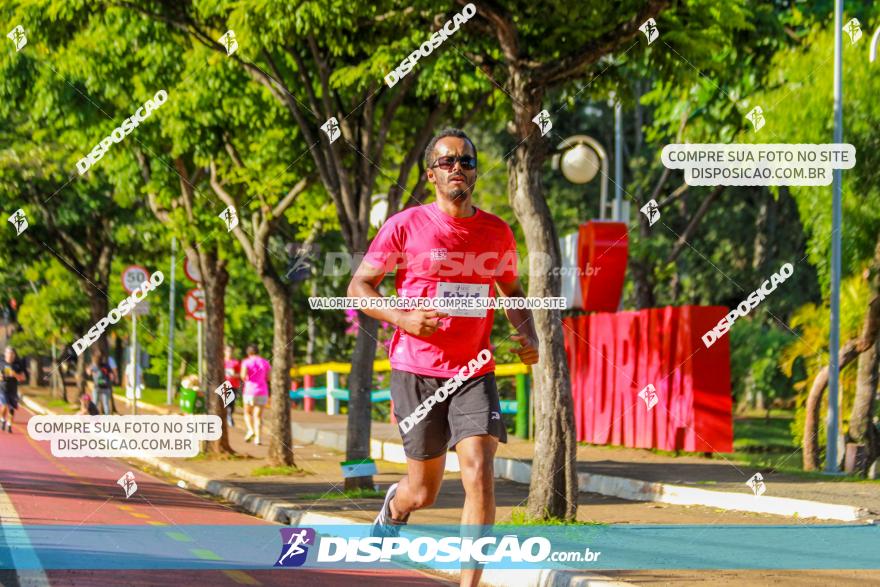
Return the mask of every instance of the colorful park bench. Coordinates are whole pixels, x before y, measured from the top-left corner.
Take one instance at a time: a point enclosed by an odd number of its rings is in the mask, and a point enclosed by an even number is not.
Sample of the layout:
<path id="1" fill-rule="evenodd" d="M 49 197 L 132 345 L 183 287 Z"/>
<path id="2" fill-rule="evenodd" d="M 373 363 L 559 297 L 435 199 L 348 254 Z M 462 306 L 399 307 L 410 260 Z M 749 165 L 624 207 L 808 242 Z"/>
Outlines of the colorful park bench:
<path id="1" fill-rule="evenodd" d="M 334 362 L 324 363 L 291 368 L 293 387 L 290 392 L 291 399 L 303 401 L 303 410 L 313 411 L 316 399 L 326 399 L 326 411 L 328 415 L 339 415 L 341 402 L 349 402 L 349 390 L 341 387 L 339 383 L 339 375 L 351 373 L 350 363 Z M 530 375 L 528 366 L 518 363 L 496 365 L 495 373 L 497 377 L 507 377 L 512 376 L 516 378 L 516 400 L 501 400 L 501 413 L 515 416 L 515 435 L 521 438 L 528 438 L 530 430 Z M 371 391 L 371 403 L 391 401 L 389 388 Z M 391 372 L 389 360 L 375 360 L 373 369 L 375 373 Z M 325 376 L 326 382 L 324 386 L 314 385 L 317 376 Z M 302 388 L 299 384 L 298 378 L 302 378 Z"/>

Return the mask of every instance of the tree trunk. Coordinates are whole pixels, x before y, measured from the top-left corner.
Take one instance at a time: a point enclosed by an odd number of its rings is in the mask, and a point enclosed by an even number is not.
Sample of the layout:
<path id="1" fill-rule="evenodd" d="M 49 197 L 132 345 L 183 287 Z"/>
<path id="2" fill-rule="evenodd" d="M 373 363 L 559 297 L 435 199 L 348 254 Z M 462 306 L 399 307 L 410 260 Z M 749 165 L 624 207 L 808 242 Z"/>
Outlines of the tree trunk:
<path id="1" fill-rule="evenodd" d="M 848 434 L 852 442 L 866 445 L 868 453 L 866 468 L 859 473 L 866 476 L 868 468 L 880 454 L 880 434 L 873 421 L 875 401 L 878 385 L 878 365 L 880 365 L 880 353 L 878 349 L 877 332 L 880 327 L 880 279 L 880 240 L 878 240 L 873 260 L 866 273 L 870 291 L 870 301 L 864 329 L 868 336 L 875 334 L 872 343 L 859 357 L 856 395 L 850 418 Z M 867 323 L 874 317 L 873 329 Z"/>
<path id="2" fill-rule="evenodd" d="M 864 445 L 867 449 L 868 457 L 864 463 L 864 467 L 856 472 L 862 476 L 866 476 L 870 465 L 877 459 L 880 448 L 877 444 L 878 438 L 877 430 L 873 421 L 875 395 L 877 391 L 878 381 L 878 365 L 880 365 L 880 353 L 878 353 L 878 343 L 875 344 L 859 356 L 858 361 L 857 390 L 849 422 L 848 438 L 850 442 Z"/>
<path id="3" fill-rule="evenodd" d="M 203 381 L 199 382 L 201 389 L 205 391 L 208 410 L 209 414 L 218 416 L 221 420 L 222 435 L 219 439 L 207 443 L 209 452 L 224 454 L 234 454 L 229 442 L 225 407 L 220 396 L 213 392 L 225 381 L 224 358 L 225 293 L 228 280 L 228 274 L 225 261 L 221 260 L 218 256 L 216 247 L 195 249 L 188 248 L 188 255 L 197 255 L 202 279 L 201 286 L 205 293 L 204 350 L 204 358 Z"/>
<path id="4" fill-rule="evenodd" d="M 291 296 L 282 282 L 276 276 L 264 274 L 262 280 L 272 303 L 274 324 L 270 390 L 271 398 L 271 415 L 269 423 L 270 444 L 268 457 L 271 466 L 295 466 L 292 445 L 290 406 L 290 370 L 292 363 L 292 349 L 294 334 L 294 316 Z"/>
<path id="5" fill-rule="evenodd" d="M 563 327 L 560 310 L 533 310 L 533 314 L 540 347 L 540 360 L 534 369 L 536 434 L 527 515 L 534 519 L 560 518 L 571 520 L 576 517 L 578 497 L 573 410 L 569 370 L 564 346 Z M 545 156 L 545 142 L 531 120 L 541 109 L 542 92 L 538 89 L 528 90 L 527 79 L 512 67 L 511 86 L 514 107 L 517 147 L 508 162 L 508 186 L 510 203 L 523 229 L 530 257 L 550 258 L 550 268 L 530 268 L 528 295 L 538 297 L 557 297 L 561 291 L 559 272 L 561 257 L 556 231 L 542 189 L 542 166 Z"/>
<path id="6" fill-rule="evenodd" d="M 40 378 L 41 362 L 39 358 L 33 356 L 28 358 L 28 373 L 29 379 L 28 384 L 32 387 L 37 387 L 40 383 Z"/>
<path id="7" fill-rule="evenodd" d="M 308 312 L 307 319 L 307 336 L 308 336 L 306 348 L 306 364 L 312 364 L 314 361 L 314 353 L 317 335 L 317 324 L 315 312 Z M 309 294 L 312 298 L 318 296 L 317 278 L 310 279 L 309 290 Z"/>
<path id="8" fill-rule="evenodd" d="M 86 392 L 86 380 L 85 375 L 86 355 L 84 353 L 76 357 L 76 362 L 75 377 L 77 392 L 77 399 Z"/>
<path id="9" fill-rule="evenodd" d="M 863 323 L 860 337 L 849 340 L 841 348 L 838 355 L 841 370 L 861 354 L 875 346 L 880 330 L 880 238 L 875 245 L 875 252 L 867 273 L 870 293 L 868 308 Z M 808 397 L 806 407 L 806 417 L 803 442 L 803 461 L 805 470 L 816 470 L 820 464 L 817 446 L 818 428 L 818 407 L 829 378 L 828 367 L 824 366 L 815 378 Z M 868 425 L 873 426 L 871 413 L 867 412 L 859 415 L 868 418 L 865 428 L 869 430 Z M 857 402 L 864 403 L 864 399 L 858 397 Z M 851 419 L 850 426 L 854 425 Z"/>
<path id="10" fill-rule="evenodd" d="M 640 260 L 632 259 L 629 265 L 630 273 L 633 280 L 635 300 L 637 309 L 651 308 L 656 306 L 656 301 L 654 291 L 653 275 L 652 264 L 644 262 Z"/>
<path id="11" fill-rule="evenodd" d="M 351 362 L 351 371 L 348 381 L 350 395 L 348 408 L 346 458 L 348 460 L 369 458 L 371 453 L 370 433 L 371 429 L 371 397 L 373 374 L 373 367 L 377 346 L 378 321 L 358 310 L 357 316 L 358 326 L 355 347 Z M 373 488 L 373 476 L 345 478 L 345 489 Z"/>

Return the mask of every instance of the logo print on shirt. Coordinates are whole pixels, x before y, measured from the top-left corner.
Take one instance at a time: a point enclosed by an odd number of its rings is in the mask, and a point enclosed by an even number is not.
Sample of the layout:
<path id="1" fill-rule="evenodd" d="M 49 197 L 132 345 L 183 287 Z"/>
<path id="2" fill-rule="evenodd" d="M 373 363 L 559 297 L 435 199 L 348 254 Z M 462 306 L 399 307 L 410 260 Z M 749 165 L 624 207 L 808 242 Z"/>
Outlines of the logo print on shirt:
<path id="1" fill-rule="evenodd" d="M 431 261 L 439 261 L 446 260 L 448 252 L 446 248 L 432 248 L 431 251 Z"/>

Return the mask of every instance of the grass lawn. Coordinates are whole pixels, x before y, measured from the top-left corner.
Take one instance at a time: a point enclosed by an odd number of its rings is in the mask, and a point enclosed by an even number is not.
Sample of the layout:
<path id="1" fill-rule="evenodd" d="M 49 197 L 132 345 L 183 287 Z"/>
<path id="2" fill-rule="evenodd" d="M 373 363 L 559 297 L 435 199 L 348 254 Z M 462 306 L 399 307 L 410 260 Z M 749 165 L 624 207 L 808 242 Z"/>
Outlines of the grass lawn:
<path id="1" fill-rule="evenodd" d="M 326 493 L 309 493 L 298 496 L 298 499 L 314 500 L 323 499 L 331 500 L 350 499 L 384 498 L 386 492 L 362 488 L 342 492 L 334 490 Z"/>
<path id="2" fill-rule="evenodd" d="M 140 400 L 137 400 L 158 406 L 166 406 L 167 393 L 165 388 L 149 388 L 150 387 L 143 389 Z M 125 393 L 123 387 L 114 387 L 114 394 L 125 397 Z"/>
<path id="3" fill-rule="evenodd" d="M 769 418 L 759 417 L 743 417 L 734 419 L 734 452 L 764 452 L 781 450 L 790 452 L 799 446 L 797 440 L 792 437 L 790 427 L 794 414 L 774 415 Z"/>

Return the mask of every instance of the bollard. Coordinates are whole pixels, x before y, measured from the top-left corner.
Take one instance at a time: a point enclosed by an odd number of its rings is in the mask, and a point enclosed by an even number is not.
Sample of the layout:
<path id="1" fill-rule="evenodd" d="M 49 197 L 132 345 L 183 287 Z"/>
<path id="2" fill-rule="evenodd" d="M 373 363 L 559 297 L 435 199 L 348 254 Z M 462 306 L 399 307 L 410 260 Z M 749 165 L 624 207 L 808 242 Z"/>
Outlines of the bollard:
<path id="1" fill-rule="evenodd" d="M 308 412 L 312 412 L 314 408 L 315 402 L 315 398 L 304 395 L 303 403 L 303 407 L 304 411 Z M 314 387 L 314 375 L 304 375 L 303 380 L 304 394 L 309 392 L 310 389 Z"/>
<path id="2" fill-rule="evenodd" d="M 520 438 L 527 439 L 529 436 L 530 385 L 529 378 L 529 374 L 521 374 L 516 374 L 516 388 L 517 408 L 515 424 L 515 435 Z"/>
<path id="3" fill-rule="evenodd" d="M 326 413 L 329 415 L 339 415 L 340 401 L 336 399 L 332 396 L 332 391 L 337 390 L 339 383 L 339 374 L 333 371 L 327 371 L 326 376 L 326 398 L 327 404 Z"/>

